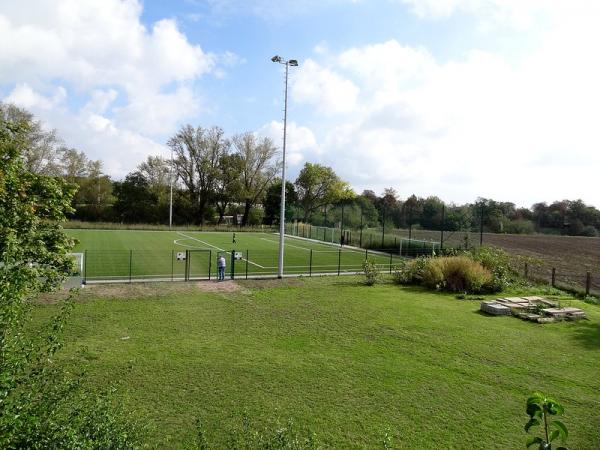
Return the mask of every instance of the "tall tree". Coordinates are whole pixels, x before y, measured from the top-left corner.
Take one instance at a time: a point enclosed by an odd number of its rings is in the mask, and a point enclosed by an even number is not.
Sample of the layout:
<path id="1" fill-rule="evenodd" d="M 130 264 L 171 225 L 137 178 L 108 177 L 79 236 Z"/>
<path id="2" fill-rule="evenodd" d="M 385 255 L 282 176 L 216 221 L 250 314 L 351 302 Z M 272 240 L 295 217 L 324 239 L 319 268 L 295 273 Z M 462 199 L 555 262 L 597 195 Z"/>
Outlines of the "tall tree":
<path id="1" fill-rule="evenodd" d="M 298 202 L 303 211 L 303 221 L 308 222 L 313 213 L 320 208 L 330 204 L 336 203 L 344 198 L 350 190 L 348 184 L 340 179 L 335 173 L 332 168 L 318 164 L 313 164 L 307 162 L 301 171 L 295 182 L 298 198 Z"/>
<path id="2" fill-rule="evenodd" d="M 247 224 L 251 208 L 256 204 L 262 200 L 268 186 L 277 174 L 280 164 L 275 158 L 277 153 L 277 149 L 270 138 L 265 137 L 261 138 L 256 137 L 253 133 L 249 132 L 234 136 L 233 141 L 235 152 L 240 158 L 242 164 L 241 179 L 241 199 L 244 203 L 244 210 L 242 220 L 242 226 Z"/>
<path id="3" fill-rule="evenodd" d="M 62 175 L 70 182 L 74 183 L 88 175 L 89 165 L 89 161 L 87 157 L 84 153 L 73 148 L 63 147 L 60 150 L 60 163 Z"/>
<path id="4" fill-rule="evenodd" d="M 219 162 L 223 154 L 227 153 L 230 143 L 224 136 L 224 131 L 218 127 L 207 129 L 200 127 L 195 128 L 190 125 L 186 125 L 166 143 L 175 152 L 174 164 L 177 175 L 187 189 L 192 203 L 198 207 L 197 221 L 203 225 L 205 218 L 206 207 L 214 197 L 216 184 L 219 176 Z"/>
<path id="5" fill-rule="evenodd" d="M 149 155 L 146 160 L 139 164 L 137 170 L 144 178 L 152 190 L 159 196 L 164 195 L 170 186 L 170 180 L 171 172 L 170 161 L 160 156 L 155 156 Z"/>
<path id="6" fill-rule="evenodd" d="M 55 130 L 45 130 L 41 121 L 35 119 L 32 113 L 10 104 L 7 105 L 0 102 L 0 119 L 5 122 L 18 123 L 22 124 L 21 134 L 25 144 L 20 153 L 20 157 L 23 161 L 25 169 L 34 173 L 48 175 L 60 175 L 59 156 L 59 148 L 62 141 L 58 138 Z"/>
<path id="7" fill-rule="evenodd" d="M 156 222 L 158 210 L 158 196 L 152 189 L 150 184 L 141 172 L 137 171 L 127 175 L 124 181 L 115 183 L 114 188 L 114 194 L 116 199 L 113 206 L 115 213 L 120 221 L 127 223 L 151 223 Z"/>
<path id="8" fill-rule="evenodd" d="M 240 199 L 242 188 L 242 183 L 241 176 L 243 168 L 243 161 L 240 154 L 223 154 L 220 159 L 218 167 L 218 175 L 216 183 L 215 196 L 215 202 L 219 215 L 218 224 L 222 223 L 228 206 L 233 202 Z"/>
<path id="9" fill-rule="evenodd" d="M 281 179 L 277 179 L 271 184 L 267 190 L 264 203 L 264 207 L 265 211 L 264 220 L 266 224 L 271 225 L 279 223 L 280 219 L 281 201 Z M 297 199 L 295 188 L 293 183 L 286 181 L 285 206 L 285 219 L 287 221 L 292 219 Z"/>

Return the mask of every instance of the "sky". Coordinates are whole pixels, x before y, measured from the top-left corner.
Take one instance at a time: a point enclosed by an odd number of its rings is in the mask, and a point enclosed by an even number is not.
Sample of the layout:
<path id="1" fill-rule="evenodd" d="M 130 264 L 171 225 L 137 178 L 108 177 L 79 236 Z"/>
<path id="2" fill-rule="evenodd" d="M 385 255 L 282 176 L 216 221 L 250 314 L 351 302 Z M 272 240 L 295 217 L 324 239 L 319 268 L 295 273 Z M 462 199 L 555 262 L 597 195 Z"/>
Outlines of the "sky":
<path id="1" fill-rule="evenodd" d="M 368 188 L 379 194 L 392 186 L 401 197 L 435 195 L 448 202 L 463 203 L 484 197 L 528 207 L 537 202 L 579 198 L 600 208 L 600 191 L 596 182 L 600 169 L 600 53 L 600 2 L 591 0 L 202 0 L 0 0 L 0 100 L 31 110 L 50 129 L 55 129 L 68 145 L 104 162 L 104 172 L 119 180 L 150 155 L 170 156 L 166 142 L 184 124 L 222 127 L 229 136 L 248 131 L 270 137 L 281 148 L 283 124 L 284 67 L 269 60 L 276 54 L 300 62 L 289 73 L 287 177 L 294 180 L 306 161 L 330 166 L 359 193 Z"/>

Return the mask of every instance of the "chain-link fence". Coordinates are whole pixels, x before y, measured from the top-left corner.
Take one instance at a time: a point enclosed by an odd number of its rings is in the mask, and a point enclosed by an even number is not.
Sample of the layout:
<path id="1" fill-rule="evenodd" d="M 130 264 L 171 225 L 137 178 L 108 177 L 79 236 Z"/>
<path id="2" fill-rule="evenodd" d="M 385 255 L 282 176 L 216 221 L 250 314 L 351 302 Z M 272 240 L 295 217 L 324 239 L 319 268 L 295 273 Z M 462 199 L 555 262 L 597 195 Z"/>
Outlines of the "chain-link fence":
<path id="1" fill-rule="evenodd" d="M 521 260 L 530 260 L 535 262 L 527 264 L 527 272 L 523 267 L 523 275 L 530 279 L 548 283 L 554 286 L 584 294 L 600 295 L 600 285 L 600 272 L 600 238 L 542 235 L 518 235 L 463 231 L 442 231 L 415 229 L 379 229 L 368 228 L 356 230 L 323 227 L 300 223 L 289 223 L 286 227 L 286 234 L 330 243 L 348 245 L 360 248 L 371 249 L 406 257 L 414 257 L 438 254 L 445 249 L 468 249 L 482 245 L 489 245 L 501 248 Z"/>
<path id="2" fill-rule="evenodd" d="M 255 249 L 224 251 L 190 249 L 181 251 L 121 250 L 88 250 L 83 252 L 83 271 L 82 278 L 84 283 L 153 281 L 187 281 L 216 279 L 218 275 L 217 258 L 224 256 L 226 277 L 232 279 L 244 279 L 278 276 L 278 252 L 275 247 L 273 250 Z M 372 260 L 382 272 L 391 272 L 401 259 L 400 255 L 388 252 L 366 249 L 347 248 L 313 249 L 288 243 L 289 250 L 284 259 L 284 276 L 308 276 L 353 274 L 362 272 L 364 260 Z"/>

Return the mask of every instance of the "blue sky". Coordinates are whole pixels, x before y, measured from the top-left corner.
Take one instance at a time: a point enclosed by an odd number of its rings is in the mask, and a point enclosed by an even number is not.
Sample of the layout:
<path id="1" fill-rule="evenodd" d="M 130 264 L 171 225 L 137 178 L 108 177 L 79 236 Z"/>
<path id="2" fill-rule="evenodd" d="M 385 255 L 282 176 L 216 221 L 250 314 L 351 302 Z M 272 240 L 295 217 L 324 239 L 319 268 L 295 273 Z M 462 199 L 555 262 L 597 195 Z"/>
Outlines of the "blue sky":
<path id="1" fill-rule="evenodd" d="M 596 43 L 600 41 L 600 7 L 593 1 L 527 0 L 187 0 L 172 1 L 100 0 L 25 0 L 18 2 L 0 1 L 0 99 L 30 109 L 50 128 L 56 128 L 67 143 L 104 162 L 104 172 L 120 179 L 150 154 L 169 154 L 164 142 L 183 124 L 223 127 L 229 135 L 250 130 L 271 137 L 278 145 L 282 139 L 283 69 L 269 60 L 275 53 L 301 62 L 290 74 L 288 169 L 293 179 L 306 161 L 328 164 L 357 190 L 395 188 L 401 197 L 436 195 L 447 201 L 466 202 L 482 195 L 528 207 L 534 202 L 576 197 L 600 207 L 600 196 L 594 182 L 600 165 L 596 119 L 600 92 Z"/>

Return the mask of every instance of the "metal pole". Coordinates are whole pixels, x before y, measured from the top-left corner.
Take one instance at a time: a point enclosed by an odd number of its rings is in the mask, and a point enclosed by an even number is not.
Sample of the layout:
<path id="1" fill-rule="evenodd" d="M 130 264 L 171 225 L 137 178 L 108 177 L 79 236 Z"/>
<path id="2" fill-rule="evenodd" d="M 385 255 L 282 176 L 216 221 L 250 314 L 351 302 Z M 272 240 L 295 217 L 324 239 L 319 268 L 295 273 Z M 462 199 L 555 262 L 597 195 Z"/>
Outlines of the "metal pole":
<path id="1" fill-rule="evenodd" d="M 385 228 L 385 204 L 384 202 L 382 213 L 382 238 L 381 247 L 383 250 L 384 246 Z"/>
<path id="2" fill-rule="evenodd" d="M 555 287 L 556 271 L 556 269 L 554 268 L 552 268 L 551 281 L 552 288 L 553 287 Z"/>
<path id="3" fill-rule="evenodd" d="M 84 250 L 84 256 L 83 273 L 83 283 L 84 285 L 87 284 L 87 250 L 88 249 Z"/>
<path id="4" fill-rule="evenodd" d="M 393 256 L 393 252 L 390 252 L 390 256 L 389 271 L 390 275 L 392 272 Z"/>
<path id="5" fill-rule="evenodd" d="M 285 160 L 286 154 L 286 139 L 287 117 L 287 97 L 288 79 L 289 61 L 285 61 L 285 78 L 284 101 L 284 119 L 283 142 L 282 170 L 280 216 L 280 235 L 279 244 L 278 267 L 278 277 L 280 280 L 283 276 L 284 252 L 285 217 L 285 193 L 286 177 L 285 179 L 286 164 Z"/>
<path id="6" fill-rule="evenodd" d="M 484 211 L 484 204 L 485 203 L 481 202 L 480 221 L 480 246 L 482 246 L 483 238 L 483 229 Z"/>
<path id="7" fill-rule="evenodd" d="M 235 276 L 235 250 L 232 250 L 231 253 L 231 279 L 233 280 Z"/>
<path id="8" fill-rule="evenodd" d="M 171 281 L 175 280 L 174 279 L 174 250 L 172 250 L 171 253 Z"/>
<path id="9" fill-rule="evenodd" d="M 344 244 L 343 243 L 343 229 L 344 211 L 344 204 L 342 201 L 341 209 L 341 213 L 340 232 L 340 245 Z"/>
<path id="10" fill-rule="evenodd" d="M 310 249 L 309 267 L 309 277 L 312 277 L 312 267 L 313 253 L 313 249 Z"/>
<path id="11" fill-rule="evenodd" d="M 341 253 L 342 251 L 340 247 L 338 257 L 338 277 L 340 274 L 341 258 Z"/>
<path id="12" fill-rule="evenodd" d="M 170 197 L 169 218 L 169 229 L 173 228 L 172 227 L 173 207 L 173 150 L 171 147 L 171 157 L 170 178 Z"/>
<path id="13" fill-rule="evenodd" d="M 246 253 L 246 261 L 245 274 L 245 278 L 248 279 L 248 268 L 249 254 L 249 250 L 247 250 Z"/>
<path id="14" fill-rule="evenodd" d="M 443 204 L 442 209 L 441 227 L 440 246 L 440 250 L 443 250 L 444 238 L 445 215 L 445 204 Z"/>
<path id="15" fill-rule="evenodd" d="M 212 250 L 209 249 L 209 254 L 208 271 L 208 280 L 212 279 L 211 278 L 212 262 Z"/>
<path id="16" fill-rule="evenodd" d="M 362 244 L 363 226 L 363 209 L 361 205 L 361 214 L 360 229 L 359 246 L 360 247 L 362 248 Z"/>
<path id="17" fill-rule="evenodd" d="M 409 245 L 412 238 L 412 203 L 409 208 Z"/>
<path id="18" fill-rule="evenodd" d="M 130 250 L 129 267 L 129 283 L 133 282 L 132 281 L 132 250 Z"/>

